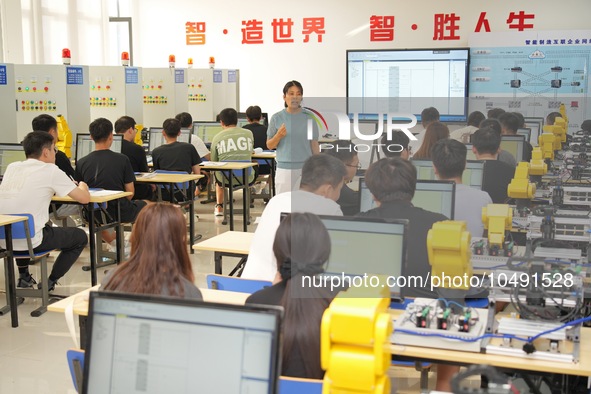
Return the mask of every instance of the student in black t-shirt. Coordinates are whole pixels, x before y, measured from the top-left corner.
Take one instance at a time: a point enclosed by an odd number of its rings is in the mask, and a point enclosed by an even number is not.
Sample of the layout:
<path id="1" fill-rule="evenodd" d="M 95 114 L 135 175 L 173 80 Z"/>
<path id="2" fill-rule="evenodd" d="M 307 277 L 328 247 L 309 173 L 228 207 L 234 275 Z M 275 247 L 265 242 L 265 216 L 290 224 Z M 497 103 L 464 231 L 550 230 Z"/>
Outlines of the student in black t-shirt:
<path id="1" fill-rule="evenodd" d="M 360 193 L 351 189 L 347 184 L 352 181 L 360 167 L 360 163 L 356 149 L 356 145 L 349 140 L 338 140 L 329 144 L 325 144 L 321 149 L 321 153 L 325 153 L 337 158 L 345 164 L 347 171 L 347 173 L 344 179 L 345 183 L 341 190 L 339 199 L 336 201 L 341 208 L 344 216 L 353 216 L 359 213 L 360 205 Z"/>
<path id="2" fill-rule="evenodd" d="M 273 251 L 277 260 L 278 272 L 274 285 L 256 292 L 247 298 L 246 304 L 261 304 L 282 306 L 285 311 L 282 342 L 283 354 L 281 375 L 303 378 L 323 379 L 324 373 L 320 366 L 320 326 L 323 314 L 334 296 L 326 287 L 305 285 L 304 277 L 313 277 L 323 273 L 331 251 L 330 237 L 325 227 L 316 215 L 309 213 L 292 213 L 282 220 L 277 230 L 273 244 Z"/>
<path id="3" fill-rule="evenodd" d="M 137 132 L 135 128 L 136 122 L 132 117 L 126 116 L 121 116 L 115 123 L 115 132 L 123 136 L 121 151 L 130 161 L 133 171 L 145 173 L 149 171 L 146 155 L 144 148 L 134 142 L 135 136 Z M 134 183 L 135 193 L 133 199 L 144 200 L 151 200 L 155 186 L 141 183 Z"/>
<path id="4" fill-rule="evenodd" d="M 243 128 L 251 131 L 254 139 L 253 147 L 262 149 L 265 151 L 270 149 L 267 146 L 267 127 L 260 123 L 262 116 L 261 108 L 255 105 L 247 108 L 246 114 L 249 124 L 243 126 Z M 270 174 L 270 166 L 259 162 L 259 167 L 258 174 L 263 175 Z"/>
<path id="5" fill-rule="evenodd" d="M 507 198 L 507 188 L 514 176 L 515 171 L 515 167 L 508 164 L 497 159 L 500 149 L 501 136 L 489 126 L 476 131 L 472 136 L 473 151 L 478 160 L 485 160 L 483 183 L 482 190 L 488 193 L 495 204 L 502 204 L 506 202 Z"/>
<path id="6" fill-rule="evenodd" d="M 58 139 L 57 122 L 55 118 L 50 115 L 46 114 L 42 114 L 35 117 L 32 121 L 32 131 L 41 131 L 48 132 L 54 138 L 54 142 L 57 143 Z M 75 179 L 76 174 L 73 168 L 69 159 L 64 152 L 57 150 L 55 164 L 67 175 Z"/>
<path id="7" fill-rule="evenodd" d="M 134 186 L 135 176 L 129 159 L 124 155 L 110 150 L 113 140 L 113 125 L 108 119 L 98 118 L 90 124 L 89 129 L 91 137 L 95 143 L 95 150 L 78 161 L 76 171 L 80 179 L 87 183 L 90 188 L 99 188 L 110 190 L 124 191 L 134 193 Z M 132 200 L 133 195 L 120 200 L 121 218 L 122 222 L 133 222 L 141 209 L 148 203 L 142 200 Z M 106 210 L 113 218 L 117 217 L 117 203 L 109 203 Z M 114 232 L 103 231 L 103 239 L 111 244 L 115 238 Z"/>

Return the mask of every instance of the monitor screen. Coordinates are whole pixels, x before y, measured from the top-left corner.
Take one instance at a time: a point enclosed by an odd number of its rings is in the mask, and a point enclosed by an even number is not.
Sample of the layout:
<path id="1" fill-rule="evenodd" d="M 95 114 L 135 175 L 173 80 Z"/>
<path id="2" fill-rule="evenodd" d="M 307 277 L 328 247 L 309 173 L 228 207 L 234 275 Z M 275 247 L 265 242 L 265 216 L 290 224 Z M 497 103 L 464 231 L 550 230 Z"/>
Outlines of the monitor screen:
<path id="1" fill-rule="evenodd" d="M 453 221 L 454 217 L 455 195 L 455 182 L 451 181 L 439 181 L 417 180 L 415 194 L 412 200 L 412 205 L 425 209 L 425 210 L 442 214 Z"/>
<path id="2" fill-rule="evenodd" d="M 525 123 L 526 127 L 531 129 L 531 133 L 529 141 L 533 146 L 538 146 L 538 140 L 539 136 L 542 132 L 545 119 L 542 117 L 525 117 Z"/>
<path id="3" fill-rule="evenodd" d="M 462 184 L 464 184 L 478 189 L 482 189 L 483 178 L 484 172 L 484 161 L 478 160 L 467 160 L 466 167 L 463 173 L 462 180 Z"/>
<path id="4" fill-rule="evenodd" d="M 76 162 L 90 153 L 95 150 L 95 144 L 89 134 L 76 134 L 76 156 L 75 158 Z M 113 134 L 113 142 L 111 146 L 110 150 L 114 152 L 121 153 L 123 134 Z"/>
<path id="5" fill-rule="evenodd" d="M 247 117 L 245 112 L 238 112 L 238 122 L 237 126 L 239 127 L 243 127 L 243 125 L 248 124 L 248 122 Z M 268 126 L 268 119 L 269 121 L 268 113 L 262 112 L 261 114 L 261 118 L 259 122 L 260 123 L 266 125 L 264 126 Z"/>
<path id="6" fill-rule="evenodd" d="M 149 139 L 148 152 L 151 153 L 155 149 L 160 146 L 167 143 L 162 133 L 164 129 L 161 127 L 151 127 L 149 130 Z M 177 141 L 181 142 L 190 143 L 191 139 L 191 128 L 181 128 L 181 133 L 178 138 Z"/>
<path id="7" fill-rule="evenodd" d="M 417 180 L 415 194 L 411 202 L 415 206 L 422 208 L 429 211 L 442 214 L 452 220 L 454 219 L 455 199 L 455 183 L 451 181 Z M 360 212 L 365 212 L 374 208 L 377 206 L 370 191 L 365 182 L 365 178 L 361 177 L 359 180 L 360 202 Z"/>
<path id="8" fill-rule="evenodd" d="M 331 252 L 326 270 L 327 275 L 347 276 L 380 275 L 386 275 L 399 277 L 405 274 L 404 266 L 406 262 L 406 244 L 405 235 L 407 224 L 407 220 L 391 221 L 386 222 L 376 219 L 345 217 L 319 216 L 328 231 L 331 241 Z M 393 296 L 400 296 L 400 287 L 394 286 L 389 288 Z M 367 258 L 369 251 L 372 258 Z"/>
<path id="9" fill-rule="evenodd" d="M 501 149 L 511 153 L 516 160 L 518 162 L 522 161 L 523 157 L 524 145 L 524 137 L 521 135 L 501 135 Z"/>
<path id="10" fill-rule="evenodd" d="M 194 133 L 202 139 L 204 143 L 211 143 L 214 136 L 218 133 L 222 131 L 222 125 L 218 122 L 194 122 Z"/>
<path id="11" fill-rule="evenodd" d="M 531 129 L 529 128 L 521 128 L 517 130 L 517 135 L 520 135 L 524 137 L 524 140 L 529 142 L 531 137 Z"/>
<path id="12" fill-rule="evenodd" d="M 210 303 L 166 297 L 141 296 L 110 292 L 90 292 L 88 345 L 85 357 L 83 393 L 224 393 L 276 393 L 278 370 L 280 326 L 282 313 L 279 308 L 256 306 L 240 306 Z"/>
<path id="13" fill-rule="evenodd" d="M 479 189 L 482 189 L 482 183 L 484 163 L 480 161 L 467 159 L 466 167 L 462 176 L 462 183 Z M 428 160 L 413 160 L 411 161 L 417 169 L 417 180 L 437 180 L 433 166 L 432 161 Z"/>
<path id="14" fill-rule="evenodd" d="M 358 113 L 360 119 L 369 119 L 376 118 L 378 113 L 407 113 L 414 114 L 419 122 L 421 111 L 427 107 L 434 107 L 439 110 L 441 122 L 466 122 L 467 116 L 469 48 L 455 48 L 453 49 L 381 50 L 347 50 L 347 109 L 349 114 Z"/>
<path id="15" fill-rule="evenodd" d="M 478 160 L 475 153 L 473 152 L 472 147 L 473 149 L 473 144 L 469 143 L 470 144 L 465 144 L 465 145 L 467 149 L 467 160 Z"/>
<path id="16" fill-rule="evenodd" d="M 19 161 L 25 161 L 26 159 L 23 146 L 20 144 L 0 144 L 0 176 L 3 176 L 9 164 Z"/>

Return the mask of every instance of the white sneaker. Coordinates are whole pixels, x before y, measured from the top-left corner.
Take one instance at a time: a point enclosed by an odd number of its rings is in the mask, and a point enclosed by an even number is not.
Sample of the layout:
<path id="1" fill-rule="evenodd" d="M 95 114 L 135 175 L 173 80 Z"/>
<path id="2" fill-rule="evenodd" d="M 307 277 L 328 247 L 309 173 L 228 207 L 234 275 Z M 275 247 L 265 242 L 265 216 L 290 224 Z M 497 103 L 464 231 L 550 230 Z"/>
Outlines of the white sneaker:
<path id="1" fill-rule="evenodd" d="M 217 216 L 222 216 L 224 215 L 223 210 L 223 205 L 221 204 L 216 204 L 214 210 L 214 215 Z"/>
<path id="2" fill-rule="evenodd" d="M 125 239 L 124 244 L 124 249 L 123 254 L 124 254 L 123 258 L 125 258 L 129 257 L 131 249 L 131 244 L 129 240 L 130 239 Z M 110 252 L 116 253 L 117 249 L 117 244 L 115 239 L 108 244 L 108 248 Z"/>

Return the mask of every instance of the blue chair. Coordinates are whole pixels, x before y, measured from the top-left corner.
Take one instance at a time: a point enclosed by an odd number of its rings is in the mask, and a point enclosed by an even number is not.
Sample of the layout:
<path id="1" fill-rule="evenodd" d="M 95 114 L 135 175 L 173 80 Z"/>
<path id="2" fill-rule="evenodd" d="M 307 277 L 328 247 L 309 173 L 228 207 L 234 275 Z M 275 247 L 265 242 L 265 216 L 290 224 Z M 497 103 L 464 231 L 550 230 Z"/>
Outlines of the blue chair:
<path id="1" fill-rule="evenodd" d="M 272 282 L 262 280 L 244 279 L 236 277 L 226 276 L 214 274 L 210 274 L 206 277 L 208 288 L 210 289 L 214 289 L 237 292 L 249 293 L 251 294 L 266 287 L 272 286 Z"/>
<path id="2" fill-rule="evenodd" d="M 279 383 L 279 394 L 299 394 L 303 393 L 308 394 L 321 394 L 322 390 L 323 380 L 310 379 L 296 378 L 291 377 L 281 376 Z"/>
<path id="3" fill-rule="evenodd" d="M 84 366 L 85 354 L 84 350 L 73 349 L 67 350 L 67 356 L 68 364 L 73 383 L 75 388 L 77 392 L 81 392 L 82 388 L 82 383 Z"/>
<path id="4" fill-rule="evenodd" d="M 33 317 L 38 317 L 45 313 L 50 302 L 48 290 L 47 258 L 53 250 L 34 252 L 32 246 L 31 233 L 34 233 L 35 225 L 33 215 L 27 213 L 23 214 L 14 214 L 18 216 L 27 216 L 29 220 L 22 222 L 16 223 L 12 225 L 12 230 L 13 240 L 27 240 L 28 251 L 15 251 L 13 254 L 15 260 L 27 260 L 29 265 L 38 261 L 40 262 L 41 274 L 40 282 L 42 285 L 40 289 L 24 288 L 17 288 L 16 293 L 16 297 L 29 297 L 42 299 L 42 306 L 36 309 L 29 314 Z M 0 227 L 0 239 L 5 239 L 4 227 Z M 5 278 L 6 284 L 6 289 L 8 289 L 8 278 Z M 7 291 L 7 305 L 9 296 Z"/>
<path id="5" fill-rule="evenodd" d="M 173 199 L 176 192 L 174 191 L 178 191 L 183 194 L 184 200 L 180 202 L 187 201 L 194 196 L 188 196 L 189 190 L 189 182 L 184 182 L 182 183 L 178 183 L 174 184 L 172 189 Z M 183 171 L 175 171 L 163 170 L 159 169 L 154 171 L 154 173 L 167 174 L 178 174 L 187 175 L 187 172 Z M 162 202 L 162 189 L 166 189 L 164 185 L 159 185 L 158 190 L 158 200 Z M 175 202 L 178 199 L 174 198 Z"/>

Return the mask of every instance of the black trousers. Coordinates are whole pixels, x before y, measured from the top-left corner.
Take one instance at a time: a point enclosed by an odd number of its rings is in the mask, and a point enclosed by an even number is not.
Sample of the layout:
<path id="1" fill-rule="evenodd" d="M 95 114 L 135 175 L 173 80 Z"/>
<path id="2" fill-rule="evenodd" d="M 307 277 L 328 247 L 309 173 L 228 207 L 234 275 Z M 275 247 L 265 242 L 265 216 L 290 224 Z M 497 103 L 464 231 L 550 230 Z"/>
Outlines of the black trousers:
<path id="1" fill-rule="evenodd" d="M 51 272 L 49 276 L 52 280 L 57 280 L 66 274 L 66 273 L 76 261 L 82 252 L 88 241 L 87 235 L 82 229 L 76 228 L 68 228 L 56 227 L 46 224 L 42 231 L 43 235 L 42 241 L 40 245 L 34 248 L 34 252 L 40 252 L 55 249 L 60 249 L 61 251 L 55 261 Z M 19 260 L 16 261 L 19 268 L 25 268 L 28 264 L 26 260 Z"/>

